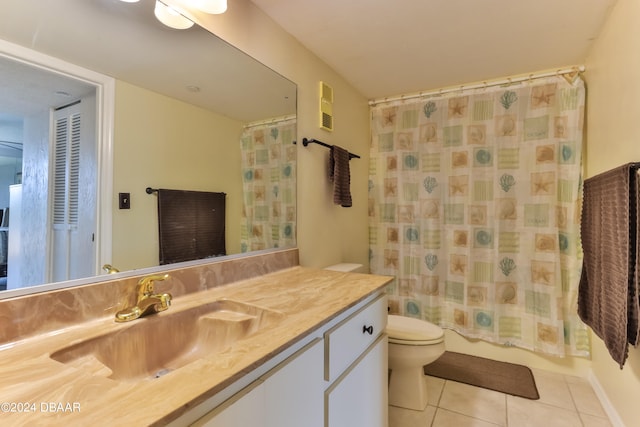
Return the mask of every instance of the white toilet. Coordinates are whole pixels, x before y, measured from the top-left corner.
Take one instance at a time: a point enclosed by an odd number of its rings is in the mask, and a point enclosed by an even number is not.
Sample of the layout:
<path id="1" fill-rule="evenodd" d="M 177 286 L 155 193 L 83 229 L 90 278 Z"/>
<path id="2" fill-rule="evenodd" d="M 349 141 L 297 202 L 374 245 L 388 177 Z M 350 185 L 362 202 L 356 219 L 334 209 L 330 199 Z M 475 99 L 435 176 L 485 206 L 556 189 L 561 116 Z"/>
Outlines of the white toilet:
<path id="1" fill-rule="evenodd" d="M 445 352 L 444 333 L 440 327 L 426 321 L 395 315 L 389 315 L 386 331 L 389 338 L 388 352 L 389 356 L 389 369 L 391 370 L 389 388 L 389 405 L 415 410 L 424 410 L 428 402 L 428 396 L 426 380 L 423 368 L 437 359 Z"/>

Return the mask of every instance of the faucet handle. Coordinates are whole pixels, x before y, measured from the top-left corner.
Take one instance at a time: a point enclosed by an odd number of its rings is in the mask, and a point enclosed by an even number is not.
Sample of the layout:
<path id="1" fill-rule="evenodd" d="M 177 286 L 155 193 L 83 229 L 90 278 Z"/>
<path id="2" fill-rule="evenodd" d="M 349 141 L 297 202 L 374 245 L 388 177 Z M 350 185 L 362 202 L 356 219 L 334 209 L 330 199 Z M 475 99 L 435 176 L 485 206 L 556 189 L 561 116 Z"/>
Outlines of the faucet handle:
<path id="1" fill-rule="evenodd" d="M 146 276 L 140 279 L 138 283 L 139 289 L 139 299 L 145 296 L 148 296 L 154 293 L 154 281 L 162 281 L 170 277 L 169 274 L 163 274 L 161 275 L 156 275 Z"/>

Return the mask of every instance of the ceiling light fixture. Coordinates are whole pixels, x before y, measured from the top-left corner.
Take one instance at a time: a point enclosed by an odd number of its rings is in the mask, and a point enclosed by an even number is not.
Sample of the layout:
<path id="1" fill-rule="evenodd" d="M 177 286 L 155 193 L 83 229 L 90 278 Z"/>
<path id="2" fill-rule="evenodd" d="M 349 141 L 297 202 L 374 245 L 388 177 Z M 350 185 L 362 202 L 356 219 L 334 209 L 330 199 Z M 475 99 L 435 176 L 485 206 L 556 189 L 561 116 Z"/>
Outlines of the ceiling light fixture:
<path id="1" fill-rule="evenodd" d="M 184 16 L 176 9 L 171 6 L 165 4 L 158 0 L 156 0 L 154 14 L 159 21 L 165 25 L 175 29 L 187 29 L 194 25 L 194 22 Z"/>
<path id="2" fill-rule="evenodd" d="M 191 8 L 209 14 L 221 14 L 227 11 L 227 0 L 156 0 L 154 10 L 154 14 L 161 23 L 175 29 L 186 29 L 193 26 L 193 21 L 187 17 L 189 14 L 184 12 Z M 137 2 L 140 0 L 120 0 L 124 2 L 131 3 Z"/>

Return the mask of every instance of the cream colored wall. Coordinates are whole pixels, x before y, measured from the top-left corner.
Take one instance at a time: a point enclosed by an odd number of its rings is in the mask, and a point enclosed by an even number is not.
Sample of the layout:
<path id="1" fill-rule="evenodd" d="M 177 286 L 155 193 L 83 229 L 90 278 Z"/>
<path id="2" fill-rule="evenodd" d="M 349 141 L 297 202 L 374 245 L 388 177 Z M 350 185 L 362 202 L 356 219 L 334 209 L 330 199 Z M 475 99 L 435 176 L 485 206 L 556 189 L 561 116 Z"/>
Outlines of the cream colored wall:
<path id="1" fill-rule="evenodd" d="M 214 33 L 296 83 L 298 87 L 298 206 L 297 228 L 301 264 L 310 267 L 321 267 L 340 262 L 354 262 L 368 265 L 368 240 L 367 207 L 369 132 L 369 110 L 366 98 L 353 89 L 350 84 L 293 38 L 248 0 L 233 0 L 228 3 L 228 12 L 221 16 L 199 15 L 200 23 Z M 301 143 L 303 137 L 315 138 L 327 143 L 342 146 L 363 158 L 350 161 L 353 207 L 345 208 L 333 205 L 331 187 L 327 177 L 328 150 L 318 145 L 311 145 L 304 149 Z M 334 88 L 334 114 L 335 128 L 333 132 L 321 130 L 318 124 L 318 93 L 320 80 Z"/>
<path id="2" fill-rule="evenodd" d="M 145 187 L 218 192 L 226 192 L 226 248 L 228 253 L 240 253 L 240 221 L 242 206 L 241 162 L 239 144 L 243 123 L 118 80 L 116 84 L 114 146 L 114 168 L 113 257 L 112 264 L 122 271 L 132 269 L 158 265 L 158 241 L 157 196 L 146 194 Z M 118 192 L 127 192 L 131 194 L 131 210 L 118 210 Z"/>
<path id="3" fill-rule="evenodd" d="M 640 161 L 640 3 L 636 0 L 618 0 L 604 28 L 592 47 L 585 63 L 586 67 L 585 77 L 588 87 L 586 177 L 592 176 L 617 166 L 633 161 Z M 595 376 L 626 426 L 638 425 L 637 401 L 640 394 L 640 350 L 631 348 L 628 359 L 622 371 L 611 358 L 599 337 L 592 336 L 592 368 Z"/>

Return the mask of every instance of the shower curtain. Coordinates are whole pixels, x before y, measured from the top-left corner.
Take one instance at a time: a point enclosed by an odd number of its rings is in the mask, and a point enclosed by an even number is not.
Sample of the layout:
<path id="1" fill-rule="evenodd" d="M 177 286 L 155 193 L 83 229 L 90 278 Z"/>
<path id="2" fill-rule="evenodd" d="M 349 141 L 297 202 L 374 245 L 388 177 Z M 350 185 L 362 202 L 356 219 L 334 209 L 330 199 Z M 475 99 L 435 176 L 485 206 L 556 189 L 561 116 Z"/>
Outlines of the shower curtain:
<path id="1" fill-rule="evenodd" d="M 570 355 L 589 356 L 589 340 L 586 327 L 577 316 L 577 291 L 582 263 L 579 235 L 581 188 L 581 162 L 585 92 L 583 80 L 555 76 L 514 85 L 490 87 L 372 107 L 372 125 L 369 208 L 370 230 L 370 259 L 372 272 L 397 277 L 388 289 L 391 312 L 423 319 L 456 331 L 464 336 L 559 356 Z"/>
<path id="2" fill-rule="evenodd" d="M 241 251 L 245 252 L 271 248 L 296 246 L 296 147 L 292 144 L 295 139 L 296 120 L 293 118 L 255 126 L 249 125 L 245 127 L 241 136 L 241 148 L 243 191 L 243 204 L 241 232 Z"/>

